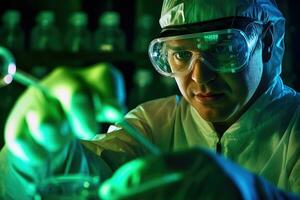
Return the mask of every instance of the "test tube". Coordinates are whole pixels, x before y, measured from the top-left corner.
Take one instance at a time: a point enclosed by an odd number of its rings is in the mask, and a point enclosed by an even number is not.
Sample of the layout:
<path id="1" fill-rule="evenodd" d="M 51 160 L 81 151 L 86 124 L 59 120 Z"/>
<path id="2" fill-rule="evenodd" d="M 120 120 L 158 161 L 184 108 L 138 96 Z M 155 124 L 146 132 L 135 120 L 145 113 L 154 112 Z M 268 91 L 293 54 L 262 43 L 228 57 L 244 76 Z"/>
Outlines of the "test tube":
<path id="1" fill-rule="evenodd" d="M 33 85 L 38 88 L 44 91 L 45 89 L 38 84 L 38 80 L 34 77 L 29 74 L 24 72 L 20 70 L 17 71 L 15 62 L 14 57 L 6 48 L 0 46 L 0 63 L 1 67 L 0 82 L 0 87 L 3 86 L 10 84 L 13 80 L 14 79 L 19 83 L 20 83 L 25 86 L 28 86 Z"/>

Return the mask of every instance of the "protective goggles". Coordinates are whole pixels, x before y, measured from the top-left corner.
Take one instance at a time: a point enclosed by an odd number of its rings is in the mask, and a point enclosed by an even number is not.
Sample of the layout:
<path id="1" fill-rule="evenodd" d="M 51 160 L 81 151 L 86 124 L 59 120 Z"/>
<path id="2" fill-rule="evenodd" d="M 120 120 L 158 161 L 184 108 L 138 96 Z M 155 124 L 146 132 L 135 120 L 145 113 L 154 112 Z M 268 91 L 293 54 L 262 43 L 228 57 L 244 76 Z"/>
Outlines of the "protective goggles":
<path id="1" fill-rule="evenodd" d="M 254 27 L 250 27 L 257 23 L 254 22 L 247 25 L 247 27 L 243 30 L 236 28 L 225 29 L 194 33 L 179 35 L 163 37 L 155 39 L 150 43 L 149 50 L 149 57 L 156 70 L 163 75 L 172 77 L 179 76 L 189 73 L 192 69 L 195 63 L 198 61 L 203 65 L 214 71 L 224 73 L 234 73 L 240 71 L 247 63 L 253 50 L 255 47 L 258 37 L 253 37 Z"/>

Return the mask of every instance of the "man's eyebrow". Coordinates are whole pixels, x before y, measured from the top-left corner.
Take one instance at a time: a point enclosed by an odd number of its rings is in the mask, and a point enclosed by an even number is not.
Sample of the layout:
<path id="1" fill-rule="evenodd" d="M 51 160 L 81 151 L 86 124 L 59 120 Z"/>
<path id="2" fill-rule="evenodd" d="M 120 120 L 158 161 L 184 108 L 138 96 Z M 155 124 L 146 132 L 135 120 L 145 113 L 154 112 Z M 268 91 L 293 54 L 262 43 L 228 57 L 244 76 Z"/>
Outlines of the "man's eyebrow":
<path id="1" fill-rule="evenodd" d="M 166 44 L 166 48 L 173 51 L 182 51 L 187 50 L 191 50 L 195 49 L 190 45 L 184 44 L 177 45 L 179 44 L 174 45 L 170 44 Z"/>
<path id="2" fill-rule="evenodd" d="M 186 48 L 181 47 L 183 46 L 172 45 L 166 44 L 167 49 L 175 51 L 178 51 L 186 49 Z"/>

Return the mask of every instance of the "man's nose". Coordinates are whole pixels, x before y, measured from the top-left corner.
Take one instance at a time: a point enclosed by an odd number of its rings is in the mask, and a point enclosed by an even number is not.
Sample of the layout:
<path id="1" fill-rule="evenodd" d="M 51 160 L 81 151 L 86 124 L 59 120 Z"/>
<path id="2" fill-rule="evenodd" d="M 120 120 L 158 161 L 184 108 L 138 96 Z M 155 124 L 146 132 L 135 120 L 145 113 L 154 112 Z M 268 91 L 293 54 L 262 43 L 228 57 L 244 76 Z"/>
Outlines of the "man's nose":
<path id="1" fill-rule="evenodd" d="M 209 68 L 208 66 L 199 59 L 197 59 L 194 63 L 194 65 L 191 72 L 191 76 L 194 81 L 199 84 L 202 85 L 209 83 L 211 81 L 215 80 L 217 76 L 217 73 Z"/>

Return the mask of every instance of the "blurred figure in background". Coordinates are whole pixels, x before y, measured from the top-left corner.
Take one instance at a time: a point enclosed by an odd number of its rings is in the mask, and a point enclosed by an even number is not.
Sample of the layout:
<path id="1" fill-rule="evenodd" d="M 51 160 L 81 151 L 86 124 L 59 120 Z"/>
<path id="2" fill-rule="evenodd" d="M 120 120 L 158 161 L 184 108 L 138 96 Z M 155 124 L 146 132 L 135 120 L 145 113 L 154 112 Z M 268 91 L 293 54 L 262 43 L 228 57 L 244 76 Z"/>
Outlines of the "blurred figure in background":
<path id="1" fill-rule="evenodd" d="M 151 69 L 144 67 L 139 67 L 141 68 L 136 68 L 133 75 L 133 86 L 129 92 L 128 102 L 128 106 L 129 108 L 133 108 L 142 103 L 151 100 L 158 98 L 165 97 L 172 95 L 179 94 L 175 81 L 171 79 L 161 76 L 157 76 L 152 72 L 155 72 Z"/>

